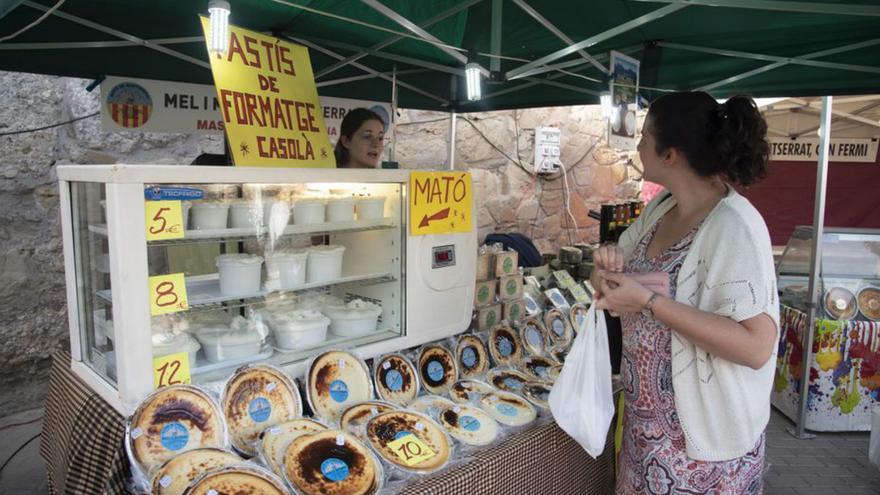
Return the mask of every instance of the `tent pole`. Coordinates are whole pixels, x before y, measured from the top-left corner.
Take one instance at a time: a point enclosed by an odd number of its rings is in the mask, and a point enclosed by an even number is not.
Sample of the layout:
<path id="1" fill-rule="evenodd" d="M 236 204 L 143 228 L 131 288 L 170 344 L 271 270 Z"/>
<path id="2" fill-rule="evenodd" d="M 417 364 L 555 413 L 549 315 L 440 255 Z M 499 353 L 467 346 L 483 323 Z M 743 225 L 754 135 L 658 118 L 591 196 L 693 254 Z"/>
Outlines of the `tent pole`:
<path id="1" fill-rule="evenodd" d="M 449 142 L 448 158 L 449 166 L 449 170 L 455 170 L 455 152 L 456 130 L 457 115 L 454 109 L 450 114 Z"/>
<path id="2" fill-rule="evenodd" d="M 808 404 L 810 371 L 812 359 L 812 347 L 817 311 L 821 298 L 818 292 L 818 279 L 821 273 L 822 239 L 823 235 L 828 164 L 829 160 L 830 127 L 832 110 L 832 96 L 825 96 L 822 100 L 820 127 L 819 157 L 817 167 L 816 190 L 814 204 L 813 231 L 808 292 L 810 299 L 807 322 L 803 337 L 803 371 L 800 380 L 800 391 L 799 406 L 796 427 L 796 431 L 789 430 L 795 437 L 802 439 L 815 437 L 805 432 L 805 426 Z"/>
<path id="3" fill-rule="evenodd" d="M 391 133 L 391 138 L 389 154 L 389 161 L 393 162 L 395 161 L 396 139 L 396 125 L 397 117 L 396 119 L 398 101 L 397 90 L 397 70 L 396 63 L 393 67 L 391 103 L 391 113 L 389 126 Z"/>

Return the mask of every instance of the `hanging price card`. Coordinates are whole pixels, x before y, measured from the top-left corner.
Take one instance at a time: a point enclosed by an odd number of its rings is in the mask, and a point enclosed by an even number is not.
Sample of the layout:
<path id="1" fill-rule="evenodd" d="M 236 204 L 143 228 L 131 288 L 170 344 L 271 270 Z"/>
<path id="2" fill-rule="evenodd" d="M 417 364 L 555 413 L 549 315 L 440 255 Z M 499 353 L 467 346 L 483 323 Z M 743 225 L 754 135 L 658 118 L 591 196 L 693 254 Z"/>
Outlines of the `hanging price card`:
<path id="1" fill-rule="evenodd" d="M 184 237 L 183 219 L 181 201 L 145 201 L 145 224 L 147 241 L 175 239 L 179 239 Z"/>
<path id="2" fill-rule="evenodd" d="M 154 388 L 158 389 L 166 385 L 187 384 L 191 383 L 189 356 L 187 352 L 181 352 L 179 353 L 153 358 Z"/>
<path id="3" fill-rule="evenodd" d="M 406 434 L 388 444 L 388 447 L 392 449 L 402 462 L 408 466 L 412 466 L 433 458 L 436 454 L 423 441 L 413 434 Z"/>
<path id="4" fill-rule="evenodd" d="M 154 276 L 149 278 L 149 291 L 151 315 L 158 315 L 188 310 L 187 294 L 186 290 L 184 273 L 177 273 L 168 275 Z"/>

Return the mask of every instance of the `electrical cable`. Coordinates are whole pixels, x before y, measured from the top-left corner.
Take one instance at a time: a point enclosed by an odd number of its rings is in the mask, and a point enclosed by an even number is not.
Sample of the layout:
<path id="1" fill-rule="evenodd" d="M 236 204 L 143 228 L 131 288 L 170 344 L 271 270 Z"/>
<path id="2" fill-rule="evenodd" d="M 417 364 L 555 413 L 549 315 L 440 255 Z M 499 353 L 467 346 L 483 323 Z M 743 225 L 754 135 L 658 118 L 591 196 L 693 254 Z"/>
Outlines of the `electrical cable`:
<path id="1" fill-rule="evenodd" d="M 578 237 L 580 236 L 579 231 L 579 227 L 577 223 L 576 219 L 571 211 L 570 206 L 570 197 L 571 195 L 567 180 L 567 172 L 560 175 L 562 175 L 564 186 L 565 196 L 564 194 L 565 203 L 565 207 L 568 215 L 571 219 Z M 569 239 L 571 244 L 574 244 L 571 237 L 571 229 L 568 229 Z M 560 162 L 560 165 L 564 167 Z"/>
<path id="2" fill-rule="evenodd" d="M 6 461 L 0 467 L 0 474 L 2 472 L 18 453 L 19 453 L 29 444 L 34 440 L 41 436 L 40 432 L 32 437 L 14 451 Z"/>
<path id="3" fill-rule="evenodd" d="M 41 420 L 42 418 L 43 417 L 38 417 L 31 420 L 23 422 L 6 425 L 0 427 L 0 431 L 2 431 L 15 427 L 22 426 L 34 423 Z"/>
<path id="4" fill-rule="evenodd" d="M 49 16 L 63 4 L 67 0 L 59 0 L 54 6 L 50 8 L 41 16 L 33 22 L 14 33 L 0 38 L 0 43 L 7 41 L 14 38 L 27 31 L 39 24 Z"/>
<path id="5" fill-rule="evenodd" d="M 36 128 L 19 130 L 0 133 L 0 137 L 5 136 L 23 134 L 28 133 L 35 132 L 65 125 L 89 118 L 96 116 L 100 114 L 100 112 L 96 112 L 91 114 L 79 117 L 74 118 L 70 120 L 58 123 L 48 125 Z"/>
<path id="6" fill-rule="evenodd" d="M 401 123 L 395 123 L 396 126 L 402 126 L 411 125 L 424 124 L 440 122 L 442 121 L 446 121 L 450 119 L 450 117 L 442 117 L 440 118 L 432 119 L 421 121 L 417 121 Z"/>
<path id="7" fill-rule="evenodd" d="M 471 125 L 478 134 L 493 148 L 528 174 L 534 177 L 534 174 L 527 169 L 520 161 L 514 159 L 503 150 L 490 140 L 476 125 L 476 124 L 469 119 L 465 117 L 459 117 L 464 121 Z"/>

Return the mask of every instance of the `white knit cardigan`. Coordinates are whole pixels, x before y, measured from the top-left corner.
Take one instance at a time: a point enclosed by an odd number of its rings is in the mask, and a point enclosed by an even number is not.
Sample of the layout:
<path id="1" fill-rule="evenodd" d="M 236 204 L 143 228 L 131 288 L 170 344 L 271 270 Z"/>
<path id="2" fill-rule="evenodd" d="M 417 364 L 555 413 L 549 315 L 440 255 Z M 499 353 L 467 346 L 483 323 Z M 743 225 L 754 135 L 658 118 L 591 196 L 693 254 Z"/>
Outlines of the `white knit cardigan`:
<path id="1" fill-rule="evenodd" d="M 776 324 L 778 338 L 779 312 L 775 274 L 770 238 L 764 221 L 755 208 L 729 185 L 728 193 L 706 217 L 695 236 L 678 274 L 675 300 L 701 310 L 728 317 L 739 322 L 766 312 Z M 740 457 L 755 447 L 769 420 L 770 410 L 770 396 L 776 360 L 776 345 L 770 358 L 758 371 L 712 355 L 673 330 L 671 344 L 673 384 L 676 408 L 685 438 L 688 456 L 696 460 L 719 461 Z M 619 243 L 628 258 L 645 233 L 677 203 L 665 190 L 646 206 L 645 211 L 622 235 Z"/>

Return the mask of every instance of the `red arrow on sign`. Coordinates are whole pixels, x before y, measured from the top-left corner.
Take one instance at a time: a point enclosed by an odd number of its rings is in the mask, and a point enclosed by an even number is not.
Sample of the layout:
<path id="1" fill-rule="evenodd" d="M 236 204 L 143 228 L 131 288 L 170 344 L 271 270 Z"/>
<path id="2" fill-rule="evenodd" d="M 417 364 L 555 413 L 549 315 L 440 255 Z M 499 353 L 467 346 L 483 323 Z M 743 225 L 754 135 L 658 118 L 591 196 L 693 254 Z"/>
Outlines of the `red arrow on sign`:
<path id="1" fill-rule="evenodd" d="M 444 219 L 448 218 L 449 214 L 450 208 L 445 208 L 439 212 L 429 217 L 429 216 L 425 215 L 419 225 L 419 228 L 423 228 L 428 226 L 431 221 Z"/>

